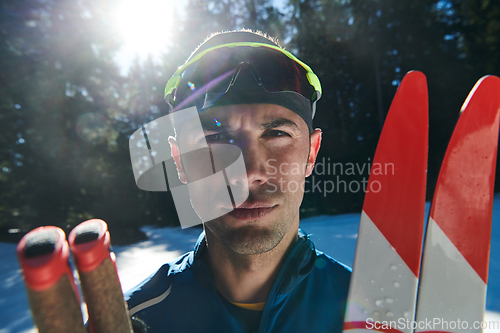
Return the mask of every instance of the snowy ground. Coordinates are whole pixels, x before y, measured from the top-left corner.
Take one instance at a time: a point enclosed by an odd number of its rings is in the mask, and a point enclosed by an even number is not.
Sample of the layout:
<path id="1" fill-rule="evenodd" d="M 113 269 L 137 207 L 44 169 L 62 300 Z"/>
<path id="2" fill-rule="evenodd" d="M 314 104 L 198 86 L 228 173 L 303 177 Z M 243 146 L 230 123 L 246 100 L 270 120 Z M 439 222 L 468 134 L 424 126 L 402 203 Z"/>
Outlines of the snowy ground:
<path id="1" fill-rule="evenodd" d="M 201 230 L 196 228 L 182 229 L 165 228 L 159 229 L 147 227 L 143 229 L 148 236 L 148 240 L 128 246 L 118 246 L 114 248 L 117 255 L 117 263 L 123 289 L 126 290 L 133 287 L 156 270 L 164 263 L 172 260 L 187 251 L 191 250 Z M 35 332 L 30 314 L 18 263 L 15 257 L 15 244 L 0 243 L 0 283 L 0 333 Z M 321 216 L 302 220 L 301 226 L 306 233 L 315 235 L 313 239 L 317 248 L 327 253 L 338 260 L 350 266 L 353 261 L 357 231 L 360 214 L 347 214 L 334 216 Z M 494 205 L 490 267 L 489 283 L 486 306 L 488 310 L 485 319 L 492 321 L 500 321 L 500 197 L 496 197 Z M 483 332 L 493 333 L 493 330 Z"/>

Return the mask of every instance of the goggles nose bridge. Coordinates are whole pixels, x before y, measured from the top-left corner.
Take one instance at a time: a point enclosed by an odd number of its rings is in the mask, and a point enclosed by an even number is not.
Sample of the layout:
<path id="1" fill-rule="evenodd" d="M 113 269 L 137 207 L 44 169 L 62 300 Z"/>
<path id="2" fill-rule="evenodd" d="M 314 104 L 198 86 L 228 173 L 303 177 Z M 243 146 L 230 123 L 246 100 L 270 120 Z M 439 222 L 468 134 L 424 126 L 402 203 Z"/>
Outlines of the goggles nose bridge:
<path id="1" fill-rule="evenodd" d="M 232 77 L 229 85 L 226 91 L 234 85 L 235 85 L 236 81 L 241 75 L 242 79 L 239 81 L 243 80 L 243 84 L 248 84 L 250 82 L 248 73 L 252 77 L 256 84 L 265 90 L 265 87 L 263 87 L 261 78 L 255 66 L 249 61 L 241 61 L 234 69 L 235 72 Z"/>

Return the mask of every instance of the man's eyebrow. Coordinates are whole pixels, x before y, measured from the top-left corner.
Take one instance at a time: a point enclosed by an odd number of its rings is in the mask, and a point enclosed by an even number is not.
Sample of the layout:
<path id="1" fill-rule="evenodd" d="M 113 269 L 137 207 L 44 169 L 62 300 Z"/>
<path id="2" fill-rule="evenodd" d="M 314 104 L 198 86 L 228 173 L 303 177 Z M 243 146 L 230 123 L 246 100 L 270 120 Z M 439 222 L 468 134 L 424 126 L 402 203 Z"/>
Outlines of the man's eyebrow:
<path id="1" fill-rule="evenodd" d="M 298 125 L 293 121 L 289 119 L 285 118 L 278 118 L 270 121 L 266 123 L 261 124 L 259 127 L 264 130 L 276 128 L 284 126 L 289 126 L 298 129 Z"/>
<path id="2" fill-rule="evenodd" d="M 225 131 L 229 128 L 228 127 L 227 125 L 223 125 L 214 118 L 211 119 L 209 118 L 205 119 L 200 119 L 203 130 L 208 131 Z"/>

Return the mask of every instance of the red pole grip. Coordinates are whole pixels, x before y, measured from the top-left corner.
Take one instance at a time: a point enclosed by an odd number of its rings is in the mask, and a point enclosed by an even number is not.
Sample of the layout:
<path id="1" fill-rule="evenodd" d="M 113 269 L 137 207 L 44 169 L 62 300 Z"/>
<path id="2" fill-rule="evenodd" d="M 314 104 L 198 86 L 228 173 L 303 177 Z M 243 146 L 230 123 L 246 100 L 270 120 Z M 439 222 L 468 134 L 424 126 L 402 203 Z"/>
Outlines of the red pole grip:
<path id="1" fill-rule="evenodd" d="M 95 219 L 81 223 L 71 231 L 68 239 L 75 263 L 79 273 L 83 295 L 87 305 L 89 316 L 89 325 L 92 333 L 132 333 L 132 327 L 127 305 L 124 300 L 115 264 L 115 255 L 110 250 L 110 237 L 105 221 Z"/>
<path id="2" fill-rule="evenodd" d="M 75 263 L 79 272 L 90 272 L 98 268 L 105 259 L 109 258 L 115 263 L 115 255 L 110 250 L 110 236 L 107 229 L 107 225 L 104 221 L 97 219 L 93 219 L 81 223 L 72 230 L 68 238 Z"/>
<path id="3" fill-rule="evenodd" d="M 45 291 L 55 285 L 64 274 L 68 274 L 71 280 L 73 280 L 72 272 L 68 264 L 69 254 L 69 249 L 68 244 L 65 239 L 65 235 L 63 230 L 57 227 L 49 226 L 36 228 L 22 238 L 17 247 L 17 254 L 23 273 L 26 285 L 34 291 Z"/>
<path id="4" fill-rule="evenodd" d="M 63 230 L 52 226 L 36 228 L 24 236 L 19 243 L 17 249 L 17 254 L 23 274 L 26 286 L 26 291 L 34 321 L 40 333 L 65 333 L 69 332 L 86 333 L 83 323 L 78 290 L 74 281 L 72 271 L 69 265 L 69 250 Z"/>

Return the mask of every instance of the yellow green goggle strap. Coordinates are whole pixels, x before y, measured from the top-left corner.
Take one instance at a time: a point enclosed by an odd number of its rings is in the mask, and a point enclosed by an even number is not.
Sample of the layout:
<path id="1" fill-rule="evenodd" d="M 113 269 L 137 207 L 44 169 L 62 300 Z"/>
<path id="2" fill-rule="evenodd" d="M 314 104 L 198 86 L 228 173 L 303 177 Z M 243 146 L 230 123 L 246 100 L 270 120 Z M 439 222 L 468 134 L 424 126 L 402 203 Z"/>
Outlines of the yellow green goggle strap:
<path id="1" fill-rule="evenodd" d="M 181 80 L 181 73 L 189 66 L 200 59 L 206 54 L 215 50 L 222 48 L 226 48 L 246 46 L 253 47 L 263 47 L 273 49 L 282 53 L 302 66 L 307 72 L 306 76 L 310 84 L 314 87 L 317 96 L 316 101 L 321 97 L 322 91 L 321 85 L 319 79 L 309 66 L 297 58 L 291 53 L 277 46 L 269 44 L 252 42 L 236 42 L 232 43 L 222 44 L 203 51 L 196 55 L 183 65 L 178 68 L 170 79 L 166 84 L 164 96 L 166 100 L 168 96 L 171 95 L 178 86 Z"/>

